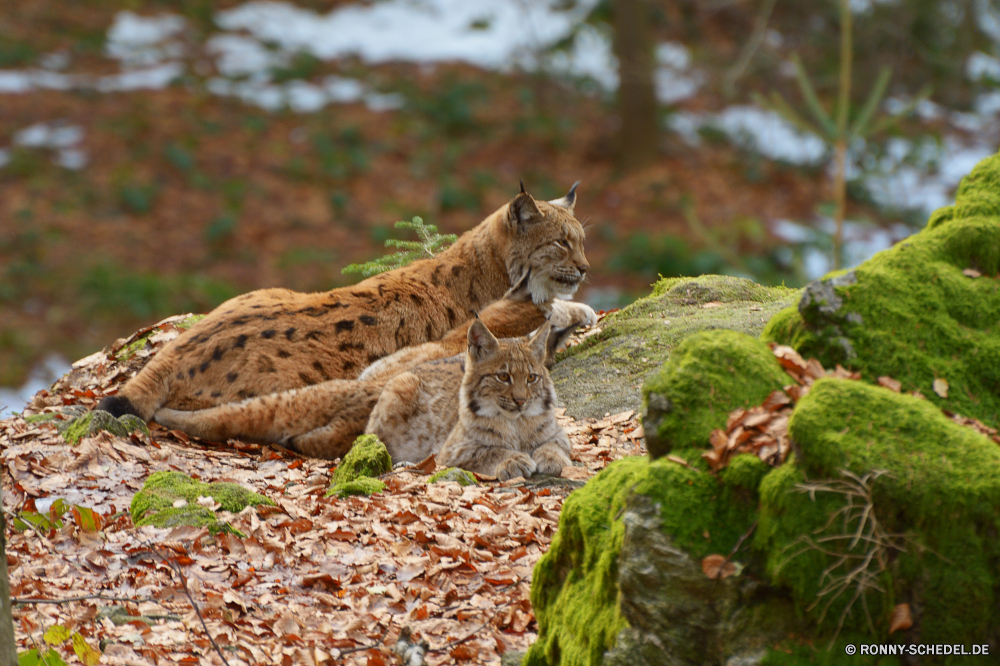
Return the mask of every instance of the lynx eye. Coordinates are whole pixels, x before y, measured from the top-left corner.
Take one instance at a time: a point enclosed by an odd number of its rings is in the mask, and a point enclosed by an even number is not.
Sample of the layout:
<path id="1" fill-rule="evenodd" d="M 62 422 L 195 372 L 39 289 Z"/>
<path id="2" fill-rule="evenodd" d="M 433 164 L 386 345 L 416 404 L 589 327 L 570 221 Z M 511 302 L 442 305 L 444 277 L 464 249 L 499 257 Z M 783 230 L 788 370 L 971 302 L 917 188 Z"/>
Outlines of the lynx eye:
<path id="1" fill-rule="evenodd" d="M 569 249 L 569 245 L 567 241 L 563 240 L 556 240 L 552 242 L 557 246 L 563 249 Z"/>
<path id="2" fill-rule="evenodd" d="M 496 375 L 498 380 L 504 383 L 509 383 L 511 379 L 509 373 L 503 372 Z"/>
<path id="3" fill-rule="evenodd" d="M 528 382 L 530 383 L 534 383 L 535 382 L 539 379 L 539 375 L 535 374 L 529 374 L 528 378 Z"/>

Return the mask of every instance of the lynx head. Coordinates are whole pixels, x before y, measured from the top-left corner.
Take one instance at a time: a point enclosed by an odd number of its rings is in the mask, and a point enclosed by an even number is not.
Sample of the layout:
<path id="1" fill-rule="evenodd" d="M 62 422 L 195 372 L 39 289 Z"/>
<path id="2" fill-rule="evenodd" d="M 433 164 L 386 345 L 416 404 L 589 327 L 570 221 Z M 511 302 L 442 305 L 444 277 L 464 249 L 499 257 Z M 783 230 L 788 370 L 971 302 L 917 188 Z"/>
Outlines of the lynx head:
<path id="1" fill-rule="evenodd" d="M 552 408 L 555 402 L 554 388 L 546 366 L 546 359 L 550 355 L 549 342 L 551 327 L 547 322 L 530 337 L 498 340 L 478 318 L 468 330 L 468 347 L 465 373 L 460 392 L 460 408 L 476 416 L 485 418 L 502 417 L 510 419 L 539 416 Z"/>
<path id="2" fill-rule="evenodd" d="M 585 236 L 583 227 L 573 214 L 577 182 L 565 197 L 550 201 L 537 201 L 524 191 L 522 182 L 520 193 L 509 202 L 503 214 L 503 225 L 511 241 L 506 261 L 512 292 L 526 287 L 535 303 L 542 303 L 556 297 L 567 299 L 573 295 L 589 269 L 583 246 Z"/>

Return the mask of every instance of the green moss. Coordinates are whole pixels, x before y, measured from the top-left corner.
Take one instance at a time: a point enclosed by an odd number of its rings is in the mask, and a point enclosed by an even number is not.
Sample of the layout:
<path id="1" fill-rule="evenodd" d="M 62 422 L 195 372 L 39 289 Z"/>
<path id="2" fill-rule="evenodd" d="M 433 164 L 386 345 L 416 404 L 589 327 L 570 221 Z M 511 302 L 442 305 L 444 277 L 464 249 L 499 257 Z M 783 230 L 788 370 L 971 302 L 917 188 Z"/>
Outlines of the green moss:
<path id="1" fill-rule="evenodd" d="M 163 527 L 182 524 L 207 525 L 216 523 L 215 512 L 196 503 L 198 497 L 212 497 L 226 512 L 237 513 L 250 506 L 275 504 L 269 498 L 232 483 L 204 483 L 190 478 L 179 472 L 163 471 L 152 474 L 146 481 L 142 490 L 133 497 L 130 508 L 133 523 L 137 526 L 149 524 Z M 179 500 L 185 500 L 188 504 L 180 508 L 172 506 Z"/>
<path id="2" fill-rule="evenodd" d="M 331 487 L 340 484 L 346 483 L 362 477 L 369 477 L 374 478 L 391 471 L 392 465 L 391 458 L 385 446 L 375 435 L 367 434 L 357 438 L 348 453 L 344 457 L 341 463 L 334 471 L 331 478 Z"/>
<path id="3" fill-rule="evenodd" d="M 798 308 L 791 308 L 772 319 L 761 337 L 793 345 L 805 356 L 817 356 L 828 368 L 839 362 L 861 371 L 864 381 L 875 382 L 878 376 L 889 375 L 902 382 L 904 391 L 919 391 L 937 405 L 998 427 L 1000 419 L 1000 253 L 1000 154 L 981 161 L 959 187 L 955 206 L 934 213 L 925 229 L 864 263 L 849 274 L 809 285 Z M 947 398 L 941 398 L 931 389 L 934 378 L 943 378 L 951 384 Z M 974 279 L 963 274 L 965 269 L 976 269 L 982 276 Z"/>
<path id="4" fill-rule="evenodd" d="M 727 276 L 708 275 L 695 278 L 676 278 L 662 279 L 654 285 L 652 294 L 601 320 L 601 331 L 563 353 L 551 373 L 560 400 L 574 418 L 601 417 L 606 413 L 640 409 L 642 400 L 640 390 L 644 380 L 659 369 L 679 343 L 694 333 L 711 329 L 729 329 L 757 337 L 770 317 L 798 300 L 800 291 L 781 287 L 764 287 L 746 279 Z"/>
<path id="5" fill-rule="evenodd" d="M 48 422 L 54 420 L 59 414 L 52 412 L 37 414 L 23 417 L 26 422 L 34 424 Z"/>
<path id="6" fill-rule="evenodd" d="M 387 487 L 381 480 L 368 477 L 359 477 L 359 478 L 339 483 L 332 485 L 325 496 L 336 496 L 340 498 L 355 495 L 360 495 L 369 496 L 375 493 L 384 491 Z"/>
<path id="7" fill-rule="evenodd" d="M 726 330 L 716 330 L 694 334 L 678 345 L 660 371 L 647 379 L 643 387 L 643 422 L 648 449 L 652 458 L 668 454 L 675 447 L 704 446 L 712 430 L 724 427 L 730 410 L 760 404 L 772 391 L 792 382 L 765 344 L 744 334 Z"/>
<path id="8" fill-rule="evenodd" d="M 887 592 L 868 594 L 866 600 L 880 634 L 867 640 L 888 642 L 887 621 L 894 603 L 906 602 L 921 610 L 920 642 L 926 643 L 983 643 L 1000 640 L 1000 539 L 1000 516 L 995 508 L 1000 506 L 1000 447 L 982 435 L 949 420 L 930 402 L 859 382 L 825 379 L 817 381 L 808 395 L 799 402 L 789 424 L 789 435 L 799 446 L 799 457 L 768 475 L 761 485 L 761 510 L 755 545 L 767 553 L 769 573 L 776 583 L 788 586 L 802 609 L 813 603 L 819 590 L 821 573 L 831 562 L 829 557 L 814 550 L 788 560 L 798 537 L 821 530 L 833 513 L 845 505 L 845 496 L 827 492 L 815 492 L 815 499 L 796 491 L 794 485 L 808 479 L 836 479 L 841 468 L 861 476 L 876 469 L 888 472 L 872 483 L 874 514 L 890 533 L 907 534 L 906 552 L 890 551 L 890 565 L 880 581 Z M 829 634 L 850 595 L 833 604 L 820 630 Z M 857 608 L 844 623 L 848 630 L 864 631 L 863 614 Z M 849 532 L 856 524 L 841 529 Z"/>
<path id="9" fill-rule="evenodd" d="M 130 433 L 139 431 L 149 436 L 150 432 L 145 422 L 141 419 L 132 415 L 126 415 L 116 419 L 109 413 L 102 410 L 93 410 L 68 421 L 60 422 L 57 426 L 66 442 L 72 445 L 77 444 L 82 438 L 89 437 L 101 431 L 107 431 L 118 437 L 128 437 Z"/>
<path id="10" fill-rule="evenodd" d="M 434 474 L 428 479 L 427 483 L 432 484 L 440 481 L 455 482 L 462 486 L 479 485 L 474 475 L 465 470 L 459 468 L 451 467 L 439 471 Z"/>
<path id="11" fill-rule="evenodd" d="M 539 625 L 539 639 L 529 650 L 524 661 L 525 666 L 598 666 L 605 651 L 614 646 L 619 632 L 627 625 L 621 615 L 618 594 L 618 562 L 625 529 L 620 517 L 631 494 L 647 496 L 661 507 L 662 531 L 697 560 L 710 553 L 728 553 L 753 521 L 757 500 L 756 489 L 723 482 L 699 468 L 688 468 L 665 459 L 651 461 L 644 457 L 629 457 L 612 464 L 566 500 L 552 545 L 534 569 L 531 598 Z M 750 471 L 751 463 L 732 476 L 744 484 L 764 470 Z M 678 452 L 681 456 L 697 461 L 701 450 L 689 449 Z"/>

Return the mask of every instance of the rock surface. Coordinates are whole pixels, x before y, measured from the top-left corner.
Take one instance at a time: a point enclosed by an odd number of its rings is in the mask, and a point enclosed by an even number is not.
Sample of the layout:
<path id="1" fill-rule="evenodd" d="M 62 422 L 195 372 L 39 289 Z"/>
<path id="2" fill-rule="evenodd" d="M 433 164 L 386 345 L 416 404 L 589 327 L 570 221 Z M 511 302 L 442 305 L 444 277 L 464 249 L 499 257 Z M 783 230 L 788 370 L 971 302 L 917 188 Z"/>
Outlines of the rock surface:
<path id="1" fill-rule="evenodd" d="M 563 354 L 551 373 L 560 401 L 574 418 L 601 418 L 606 414 L 641 409 L 641 386 L 648 376 L 658 371 L 676 345 L 694 333 L 712 329 L 725 329 L 757 336 L 774 314 L 798 301 L 800 291 L 781 287 L 765 287 L 743 278 L 707 275 L 696 278 L 663 278 L 655 284 L 652 294 L 605 318 L 601 323 L 601 332 L 588 338 Z"/>
<path id="2" fill-rule="evenodd" d="M 998 425 L 1000 391 L 1000 155 L 982 161 L 959 188 L 956 205 L 936 212 L 925 230 L 849 272 L 832 275 L 805 288 L 797 304 L 782 311 L 767 324 L 762 339 L 791 346 L 829 368 L 839 363 L 861 373 L 861 381 L 820 378 L 798 399 L 787 428 L 794 452 L 783 466 L 772 469 L 752 455 L 737 455 L 715 475 L 702 458 L 712 428 L 724 425 L 728 412 L 786 382 L 761 341 L 730 331 L 712 330 L 671 340 L 658 372 L 639 372 L 634 356 L 654 357 L 638 342 L 656 340 L 655 330 L 626 308 L 591 347 L 575 352 L 556 374 L 566 377 L 586 362 L 619 366 L 625 383 L 583 394 L 575 409 L 586 409 L 614 389 L 627 394 L 635 377 L 646 375 L 645 430 L 656 459 L 626 459 L 613 464 L 566 500 L 553 546 L 536 566 L 531 593 L 540 635 L 523 660 L 526 666 L 652 664 L 702 666 L 992 663 L 1000 649 L 1000 447 L 982 432 Z M 919 661 L 848 654 L 847 645 L 944 644 L 988 645 L 989 657 L 922 656 Z M 732 564 L 723 581 L 709 579 L 710 562 Z M 672 282 L 635 309 L 639 311 L 676 287 Z M 898 631 L 889 625 L 902 608 L 910 617 Z"/>

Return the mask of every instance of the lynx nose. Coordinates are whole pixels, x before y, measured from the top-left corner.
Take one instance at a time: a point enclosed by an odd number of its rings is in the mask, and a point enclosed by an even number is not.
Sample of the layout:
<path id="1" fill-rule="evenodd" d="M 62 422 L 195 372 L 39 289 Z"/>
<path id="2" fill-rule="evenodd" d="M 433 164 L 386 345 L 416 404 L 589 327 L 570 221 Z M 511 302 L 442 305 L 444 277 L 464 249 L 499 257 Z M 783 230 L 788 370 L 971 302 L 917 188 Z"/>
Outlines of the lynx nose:
<path id="1" fill-rule="evenodd" d="M 525 402 L 525 398 L 515 397 L 514 396 L 513 400 L 518 408 L 522 407 L 523 406 Z"/>

